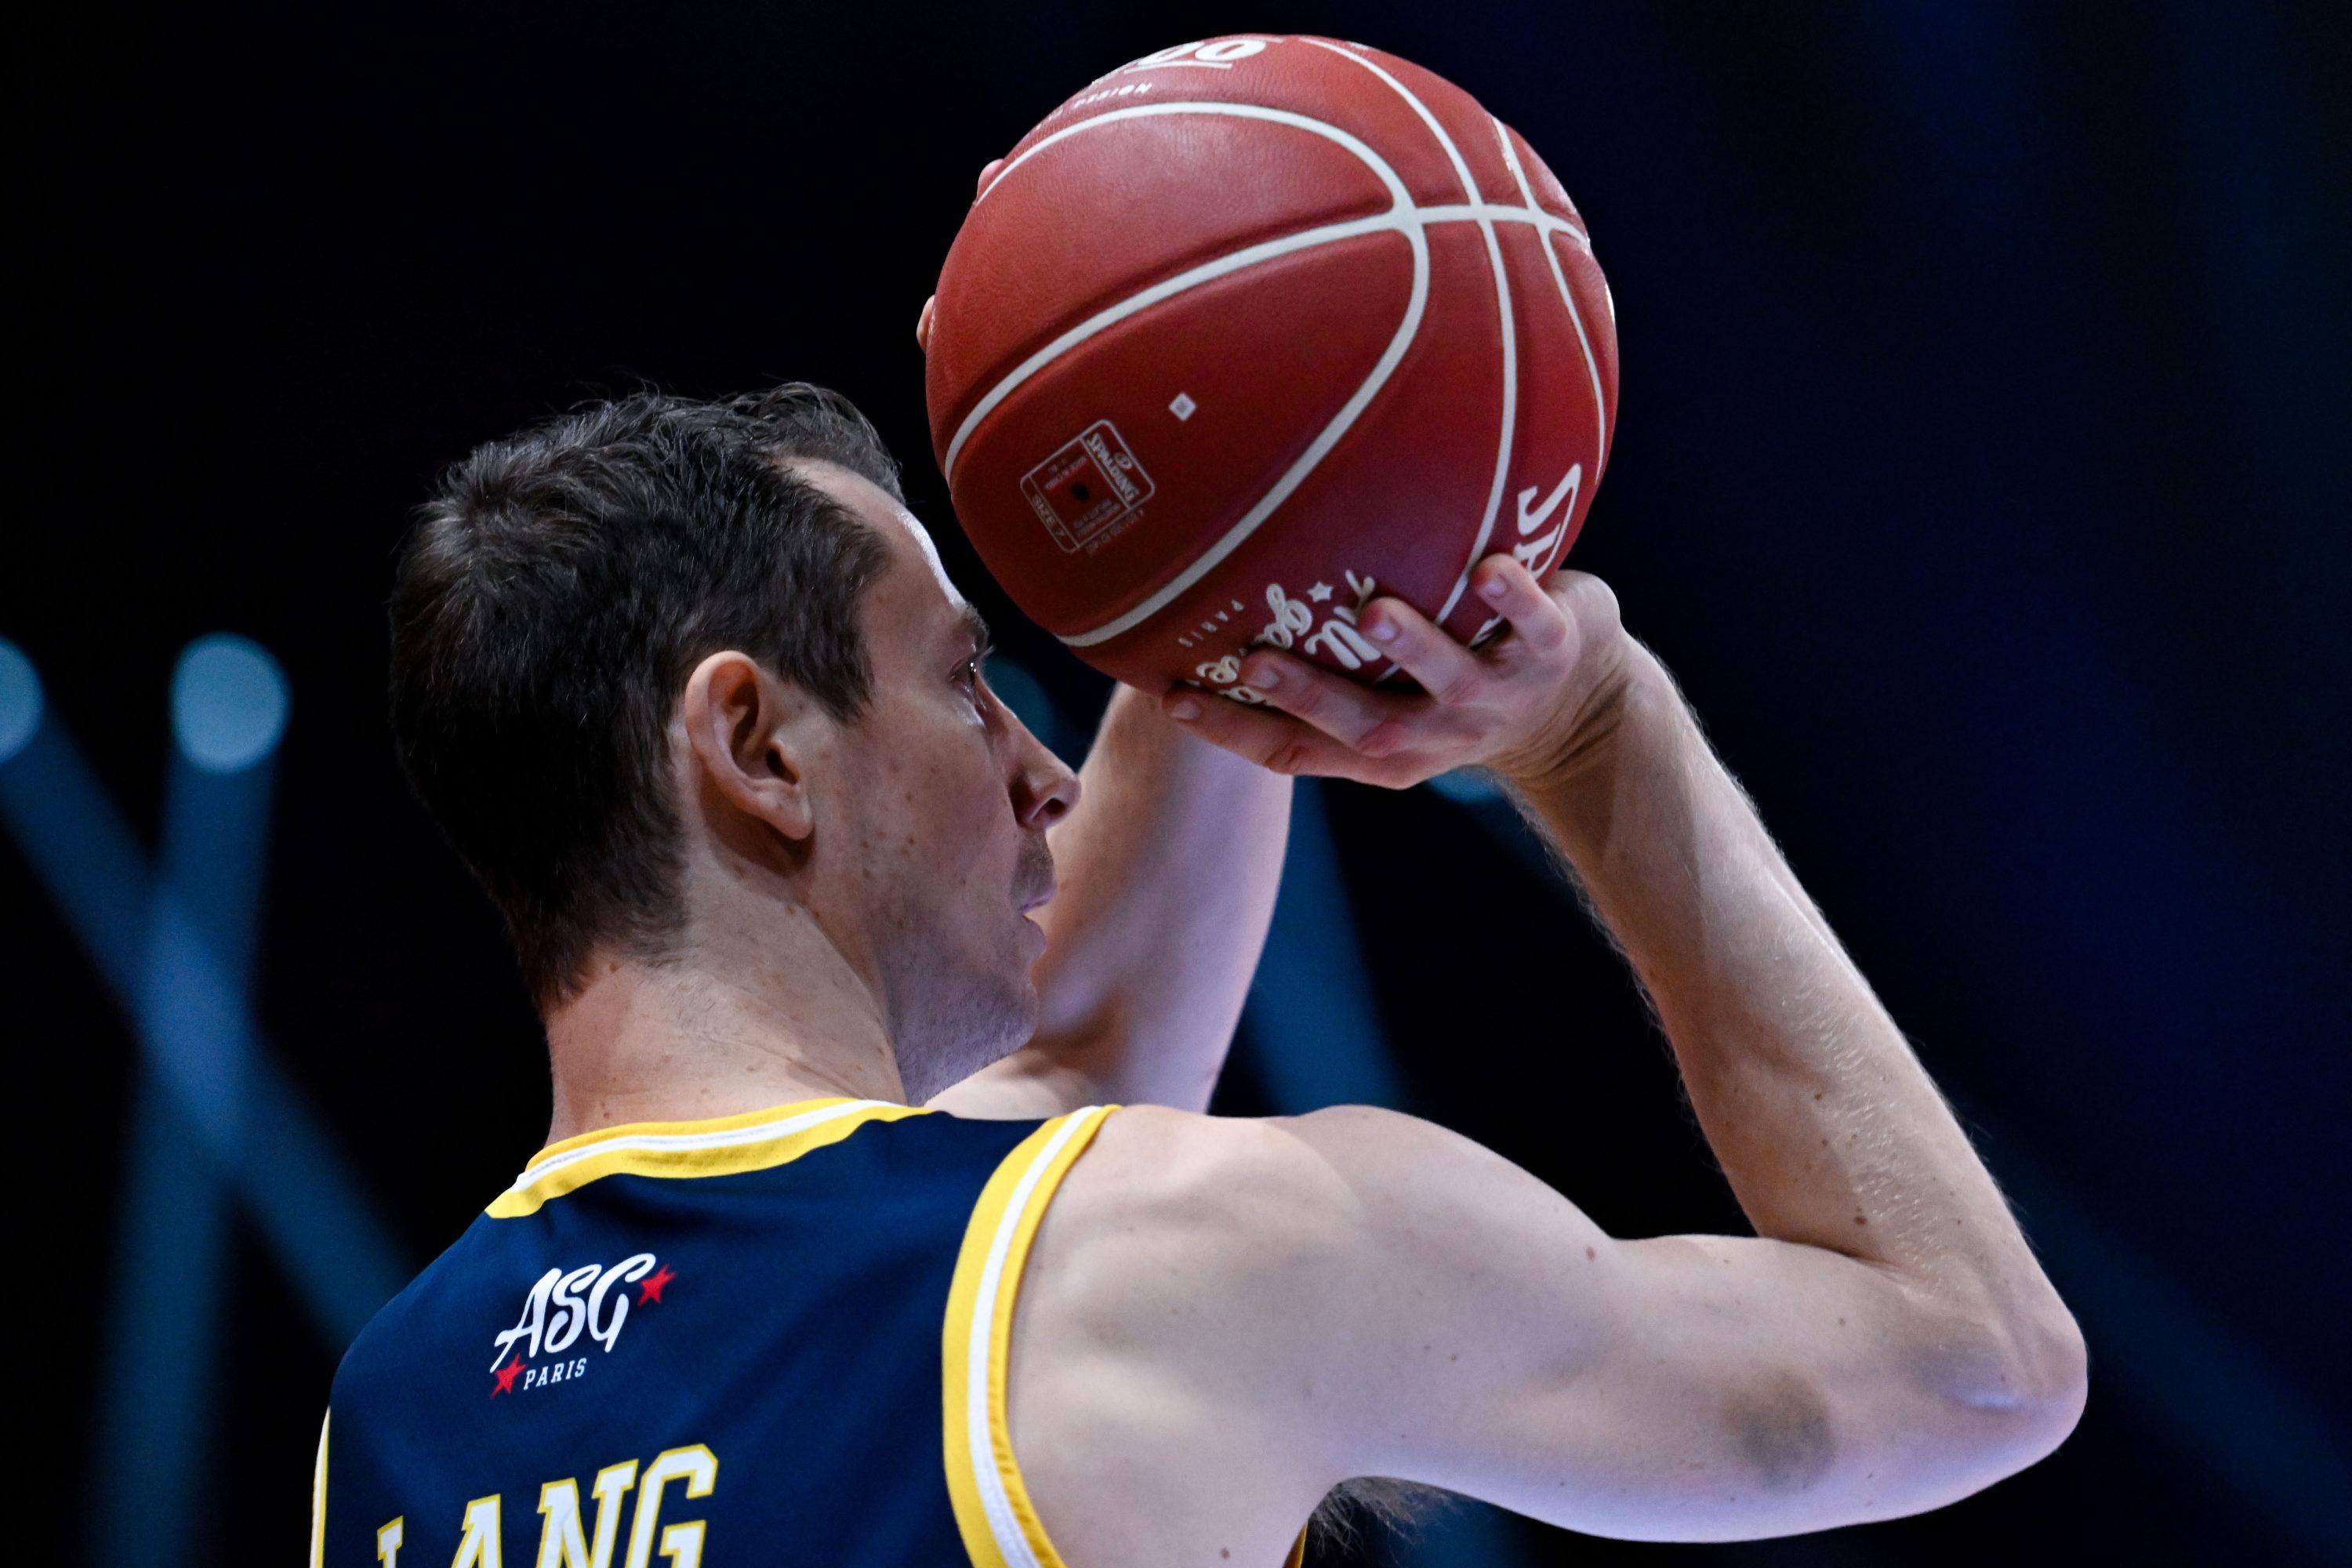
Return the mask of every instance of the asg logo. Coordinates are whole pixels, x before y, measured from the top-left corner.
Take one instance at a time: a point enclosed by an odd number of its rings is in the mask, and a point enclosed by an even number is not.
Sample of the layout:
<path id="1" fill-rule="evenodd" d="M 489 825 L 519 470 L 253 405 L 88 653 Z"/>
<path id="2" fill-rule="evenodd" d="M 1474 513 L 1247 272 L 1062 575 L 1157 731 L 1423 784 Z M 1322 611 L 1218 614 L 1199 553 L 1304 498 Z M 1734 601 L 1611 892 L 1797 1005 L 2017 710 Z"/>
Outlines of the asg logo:
<path id="1" fill-rule="evenodd" d="M 609 1266 L 593 1263 L 569 1269 L 551 1268 L 531 1286 L 517 1324 L 494 1335 L 496 1352 L 490 1370 L 494 1382 L 491 1396 L 577 1378 L 588 1368 L 586 1357 L 564 1358 L 584 1333 L 609 1352 L 614 1346 L 633 1306 L 631 1286 L 635 1288 L 634 1305 L 659 1304 L 675 1274 L 649 1253 L 638 1253 Z M 531 1365 L 541 1355 L 557 1359 Z"/>

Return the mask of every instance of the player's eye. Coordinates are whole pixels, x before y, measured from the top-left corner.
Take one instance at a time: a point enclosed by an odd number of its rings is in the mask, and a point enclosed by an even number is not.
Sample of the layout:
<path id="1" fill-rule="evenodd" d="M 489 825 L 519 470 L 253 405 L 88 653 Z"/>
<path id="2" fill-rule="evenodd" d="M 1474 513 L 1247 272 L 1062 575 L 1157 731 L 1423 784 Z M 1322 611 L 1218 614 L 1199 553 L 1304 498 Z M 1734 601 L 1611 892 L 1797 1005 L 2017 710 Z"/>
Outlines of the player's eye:
<path id="1" fill-rule="evenodd" d="M 969 689 L 976 689 L 980 674 L 981 656 L 974 655 L 959 667 L 956 679 Z"/>

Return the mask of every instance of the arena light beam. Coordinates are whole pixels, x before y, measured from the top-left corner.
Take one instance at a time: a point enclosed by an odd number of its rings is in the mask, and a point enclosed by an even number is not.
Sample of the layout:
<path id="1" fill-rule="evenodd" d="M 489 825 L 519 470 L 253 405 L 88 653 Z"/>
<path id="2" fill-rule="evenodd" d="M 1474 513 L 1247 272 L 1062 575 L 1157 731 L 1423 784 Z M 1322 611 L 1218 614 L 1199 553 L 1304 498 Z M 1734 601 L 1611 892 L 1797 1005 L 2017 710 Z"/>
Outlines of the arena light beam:
<path id="1" fill-rule="evenodd" d="M 244 638 L 214 635 L 189 645 L 174 670 L 170 706 L 175 747 L 165 795 L 160 887 L 137 1014 L 146 1057 L 134 1096 L 100 1418 L 98 1478 L 100 1561 L 188 1562 L 202 1513 L 205 1445 L 218 1380 L 232 1215 L 227 1189 L 188 1110 L 156 1080 L 155 1060 L 184 1062 L 184 1079 L 207 1095 L 205 1113 L 247 1161 L 247 1039 L 230 1010 L 248 1005 L 277 750 L 289 711 L 285 679 L 268 652 Z"/>
<path id="2" fill-rule="evenodd" d="M 408 1277 L 402 1254 L 315 1115 L 276 1068 L 263 1032 L 215 960 L 190 964 L 184 975 L 183 1004 L 206 1012 L 235 1031 L 236 1058 L 246 1063 L 240 1113 L 225 1116 L 220 1096 L 177 1058 L 153 1059 L 156 1084 L 182 1104 L 206 1151 L 239 1194 L 324 1341 L 340 1350 Z M 145 852 L 60 724 L 41 710 L 28 662 L 22 687 L 0 657 L 0 714 L 19 714 L 23 690 L 34 694 L 33 721 L 13 752 L 0 752 L 0 813 L 33 869 L 126 1012 L 141 1017 L 152 935 L 161 921 L 198 929 L 147 866 Z M 266 1131 L 247 1157 L 239 1125 Z"/>
<path id="3" fill-rule="evenodd" d="M 15 644 L 0 638 L 0 765 L 5 765 L 28 744 L 41 723 L 43 699 L 39 679 L 30 661 Z"/>

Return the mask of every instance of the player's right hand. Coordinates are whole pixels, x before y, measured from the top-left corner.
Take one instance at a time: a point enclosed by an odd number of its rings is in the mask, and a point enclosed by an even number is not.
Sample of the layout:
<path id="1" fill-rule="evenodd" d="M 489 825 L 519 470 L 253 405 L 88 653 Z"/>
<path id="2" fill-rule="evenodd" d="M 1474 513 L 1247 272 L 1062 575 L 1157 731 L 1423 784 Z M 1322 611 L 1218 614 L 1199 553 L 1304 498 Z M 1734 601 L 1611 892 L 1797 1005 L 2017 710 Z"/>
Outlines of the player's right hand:
<path id="1" fill-rule="evenodd" d="M 1639 652 L 1621 625 L 1615 595 L 1599 578 L 1562 569 L 1542 584 L 1512 554 L 1488 556 L 1473 574 L 1470 588 L 1507 628 L 1474 651 L 1398 597 L 1375 596 L 1359 611 L 1357 627 L 1422 686 L 1422 694 L 1402 693 L 1353 682 L 1285 651 L 1254 648 L 1241 668 L 1241 684 L 1265 697 L 1265 708 L 1214 699 L 1196 687 L 1173 685 L 1161 697 L 1163 711 L 1211 742 L 1278 773 L 1340 777 L 1401 789 L 1459 767 L 1482 766 L 1513 781 L 1535 781 L 1581 764 L 1614 730 Z"/>

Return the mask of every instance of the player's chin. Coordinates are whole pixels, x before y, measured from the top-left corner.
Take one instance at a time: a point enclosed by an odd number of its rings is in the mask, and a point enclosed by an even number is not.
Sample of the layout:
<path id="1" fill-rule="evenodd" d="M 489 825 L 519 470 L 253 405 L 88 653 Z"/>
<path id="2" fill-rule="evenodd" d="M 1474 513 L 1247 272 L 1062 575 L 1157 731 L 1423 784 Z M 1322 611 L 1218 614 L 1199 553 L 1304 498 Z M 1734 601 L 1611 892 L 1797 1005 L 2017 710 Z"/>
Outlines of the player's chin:
<path id="1" fill-rule="evenodd" d="M 1024 1005 L 1034 1020 L 1039 1005 L 1037 966 L 1048 945 L 1046 935 L 1034 914 L 1019 917 L 1019 929 L 1015 933 L 1020 980 L 1019 990 Z"/>
<path id="2" fill-rule="evenodd" d="M 1008 1053 L 1029 1042 L 1035 1031 L 1042 1011 L 1040 994 L 1033 972 L 1034 958 L 1025 946 L 1014 963 L 1000 971 L 997 993 L 989 1010 L 997 1021 L 997 1030 Z"/>
<path id="3" fill-rule="evenodd" d="M 1016 908 L 1009 908 L 999 919 L 991 941 L 988 968 L 992 985 L 1032 1013 L 1036 1009 L 1038 994 L 1033 973 L 1047 944 L 1045 931 L 1034 915 L 1024 915 Z"/>

